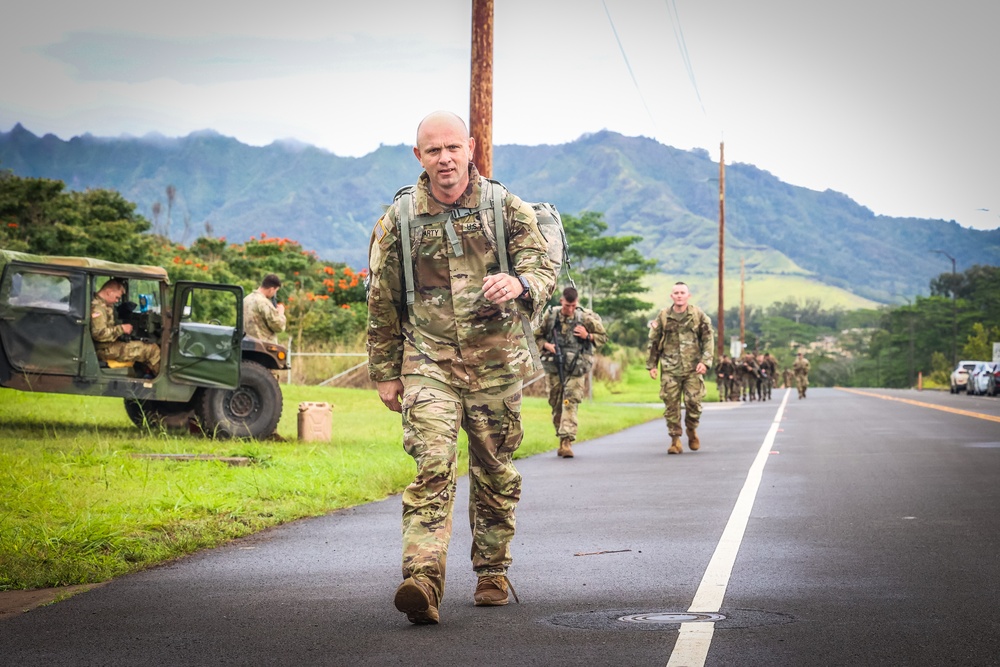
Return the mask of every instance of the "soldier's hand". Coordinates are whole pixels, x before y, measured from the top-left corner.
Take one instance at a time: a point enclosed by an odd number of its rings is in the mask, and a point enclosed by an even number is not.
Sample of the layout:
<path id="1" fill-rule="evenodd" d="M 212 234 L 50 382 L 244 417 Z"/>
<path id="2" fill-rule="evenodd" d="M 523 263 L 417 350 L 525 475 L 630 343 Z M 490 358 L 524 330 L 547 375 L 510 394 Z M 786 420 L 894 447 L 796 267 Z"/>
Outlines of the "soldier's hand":
<path id="1" fill-rule="evenodd" d="M 524 288 L 518 279 L 510 274 L 500 273 L 488 275 L 484 278 L 483 286 L 484 296 L 492 302 L 498 304 L 517 298 L 523 292 Z"/>
<path id="2" fill-rule="evenodd" d="M 586 340 L 590 336 L 589 332 L 583 324 L 577 324 L 573 332 L 576 337 Z"/>
<path id="3" fill-rule="evenodd" d="M 284 314 L 285 308 L 284 304 L 282 303 L 278 303 L 276 307 L 277 310 L 279 314 Z"/>
<path id="4" fill-rule="evenodd" d="M 701 362 L 699 362 L 696 367 L 696 370 L 695 368 L 697 374 L 704 374 L 707 372 L 707 368 L 705 364 Z"/>
<path id="5" fill-rule="evenodd" d="M 397 378 L 393 380 L 381 382 L 377 382 L 377 387 L 380 399 L 390 410 L 401 413 L 401 404 L 400 400 L 403 392 L 403 385 L 401 380 Z"/>
<path id="6" fill-rule="evenodd" d="M 657 379 L 657 370 L 658 369 L 654 368 L 649 370 L 650 377 L 653 379 Z"/>
<path id="7" fill-rule="evenodd" d="M 555 353 L 555 345 L 552 343 L 547 341 L 542 344 L 542 349 L 550 353 Z"/>
<path id="8" fill-rule="evenodd" d="M 124 334 L 131 334 L 133 330 L 133 326 L 130 324 L 122 324 L 122 329 Z"/>

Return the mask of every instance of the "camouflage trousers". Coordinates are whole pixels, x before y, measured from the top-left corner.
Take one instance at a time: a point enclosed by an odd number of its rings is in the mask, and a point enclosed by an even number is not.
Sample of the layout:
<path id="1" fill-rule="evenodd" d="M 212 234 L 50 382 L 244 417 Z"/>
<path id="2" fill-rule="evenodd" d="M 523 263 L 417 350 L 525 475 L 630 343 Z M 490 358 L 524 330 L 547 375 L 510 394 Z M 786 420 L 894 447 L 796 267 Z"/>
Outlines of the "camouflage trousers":
<path id="1" fill-rule="evenodd" d="M 142 362 L 151 367 L 153 374 L 158 374 L 160 363 L 160 348 L 157 344 L 138 341 L 115 341 L 110 343 L 102 344 L 96 349 L 99 360 L 104 361 L 111 360 L 123 362 Z"/>
<path id="2" fill-rule="evenodd" d="M 795 378 L 795 382 L 797 389 L 799 398 L 805 397 L 807 388 L 809 385 L 808 376 L 797 375 Z"/>
<path id="3" fill-rule="evenodd" d="M 548 402 L 552 410 L 552 420 L 556 430 L 556 435 L 561 440 L 565 438 L 575 442 L 578 426 L 578 407 L 585 394 L 586 376 L 582 375 L 566 378 L 564 394 L 561 385 L 558 374 L 548 374 L 549 388 Z"/>
<path id="4" fill-rule="evenodd" d="M 672 437 L 680 437 L 683 433 L 681 426 L 681 407 L 683 399 L 684 415 L 684 424 L 687 429 L 694 430 L 699 425 L 702 412 L 701 400 L 706 393 L 703 375 L 692 373 L 688 375 L 676 376 L 665 374 L 661 375 L 661 386 L 660 397 L 665 403 L 664 416 L 666 420 L 668 434 Z"/>
<path id="5" fill-rule="evenodd" d="M 451 533 L 455 492 L 459 428 L 465 429 L 469 442 L 469 517 L 472 534 L 471 564 L 478 576 L 505 574 L 511 562 L 510 544 L 515 532 L 515 509 L 521 493 L 521 477 L 511 461 L 523 435 L 521 420 L 522 383 L 469 392 L 424 378 L 405 376 L 402 406 L 403 446 L 416 462 L 418 474 L 402 495 L 403 578 L 416 577 L 428 583 L 435 589 L 439 601 L 443 599 L 447 554 Z"/>

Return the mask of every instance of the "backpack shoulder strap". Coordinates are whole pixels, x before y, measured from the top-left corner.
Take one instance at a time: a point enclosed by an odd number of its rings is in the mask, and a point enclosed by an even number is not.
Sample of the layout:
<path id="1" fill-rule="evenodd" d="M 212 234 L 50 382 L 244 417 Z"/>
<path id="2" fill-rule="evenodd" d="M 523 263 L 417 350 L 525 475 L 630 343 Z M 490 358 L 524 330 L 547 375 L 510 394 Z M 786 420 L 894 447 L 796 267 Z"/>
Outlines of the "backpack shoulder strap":
<path id="1" fill-rule="evenodd" d="M 406 310 L 412 316 L 415 292 L 413 274 L 413 262 L 410 237 L 410 224 L 413 218 L 413 194 L 416 186 L 411 185 L 400 189 L 396 194 L 397 208 L 399 216 L 398 223 L 401 244 L 401 257 L 405 288 Z"/>
<path id="2" fill-rule="evenodd" d="M 494 215 L 494 231 L 497 244 L 497 254 L 501 273 L 509 273 L 510 268 L 507 247 L 506 222 L 503 209 L 505 200 L 508 192 L 505 186 L 497 180 L 487 179 L 487 188 L 486 201 L 484 201 L 484 209 L 488 204 L 492 207 Z"/>

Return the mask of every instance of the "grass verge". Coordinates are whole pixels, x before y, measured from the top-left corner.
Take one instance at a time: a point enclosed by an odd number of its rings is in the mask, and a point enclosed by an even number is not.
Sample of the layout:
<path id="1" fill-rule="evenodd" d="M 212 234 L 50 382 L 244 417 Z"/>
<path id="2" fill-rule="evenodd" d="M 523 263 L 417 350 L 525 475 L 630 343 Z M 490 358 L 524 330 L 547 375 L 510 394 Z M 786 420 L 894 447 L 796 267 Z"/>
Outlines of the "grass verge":
<path id="1" fill-rule="evenodd" d="M 399 415 L 385 410 L 374 391 L 282 384 L 285 410 L 277 431 L 286 441 L 211 441 L 198 436 L 160 431 L 142 432 L 129 422 L 120 399 L 26 393 L 0 388 L 0 591 L 98 583 L 286 522 L 380 499 L 401 491 L 412 479 L 416 465 L 402 450 Z M 587 440 L 660 417 L 662 408 L 623 406 L 597 400 L 581 404 L 579 440 Z M 555 448 L 548 404 L 541 398 L 524 398 L 522 417 L 526 433 L 517 459 Z M 297 442 L 297 404 L 303 401 L 325 401 L 333 404 L 334 436 L 330 443 Z M 172 461 L 133 457 L 146 453 L 197 454 L 250 457 L 253 465 L 237 468 L 215 461 Z M 657 385 L 647 376 L 641 402 L 656 402 Z M 468 462 L 462 437 L 459 469 L 464 473 Z"/>

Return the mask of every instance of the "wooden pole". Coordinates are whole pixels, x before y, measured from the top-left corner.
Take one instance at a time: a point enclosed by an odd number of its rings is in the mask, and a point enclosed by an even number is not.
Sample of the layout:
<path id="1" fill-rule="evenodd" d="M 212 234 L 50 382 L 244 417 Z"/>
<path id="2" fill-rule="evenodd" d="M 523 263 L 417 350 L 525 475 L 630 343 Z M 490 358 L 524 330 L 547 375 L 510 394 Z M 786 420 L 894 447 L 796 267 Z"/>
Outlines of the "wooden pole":
<path id="1" fill-rule="evenodd" d="M 740 335 L 741 355 L 745 346 L 745 326 L 744 303 L 745 264 L 745 260 L 741 256 L 740 289 Z"/>
<path id="2" fill-rule="evenodd" d="M 476 143 L 476 153 L 474 161 L 481 175 L 488 177 L 492 176 L 493 149 L 492 144 L 493 48 L 493 0 L 473 0 L 471 61 L 470 110 L 470 132 Z"/>
<path id="3" fill-rule="evenodd" d="M 721 359 L 725 349 L 724 302 L 724 235 L 725 213 L 725 188 L 724 165 L 724 142 L 720 142 L 719 183 L 719 246 L 718 269 L 718 329 L 717 362 Z"/>

